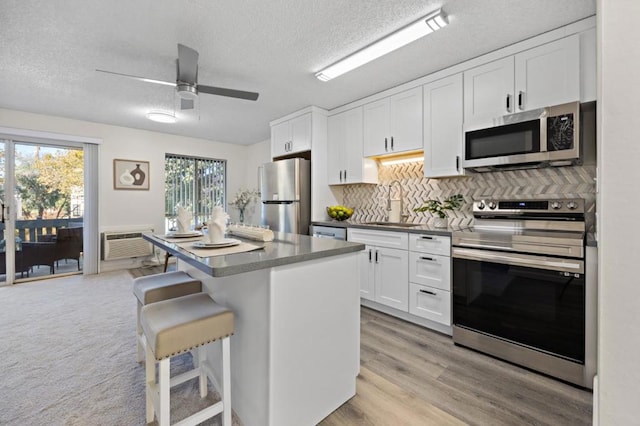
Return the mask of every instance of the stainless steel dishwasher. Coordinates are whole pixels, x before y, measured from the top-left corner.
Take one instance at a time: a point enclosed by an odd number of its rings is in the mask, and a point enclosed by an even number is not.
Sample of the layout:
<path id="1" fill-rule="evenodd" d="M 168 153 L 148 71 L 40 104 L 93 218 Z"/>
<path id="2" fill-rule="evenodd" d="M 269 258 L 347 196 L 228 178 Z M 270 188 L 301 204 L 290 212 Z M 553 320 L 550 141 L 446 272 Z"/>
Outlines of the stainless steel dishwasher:
<path id="1" fill-rule="evenodd" d="M 310 235 L 315 237 L 322 238 L 327 238 L 341 240 L 347 240 L 347 227 L 337 227 L 318 225 L 310 225 Z"/>

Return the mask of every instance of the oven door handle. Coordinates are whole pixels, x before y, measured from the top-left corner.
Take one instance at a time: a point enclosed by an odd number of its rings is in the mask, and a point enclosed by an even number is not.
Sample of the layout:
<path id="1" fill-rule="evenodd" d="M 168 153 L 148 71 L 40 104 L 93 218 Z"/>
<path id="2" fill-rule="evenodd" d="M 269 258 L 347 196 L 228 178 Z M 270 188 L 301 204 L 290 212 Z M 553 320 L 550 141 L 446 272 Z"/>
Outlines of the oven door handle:
<path id="1" fill-rule="evenodd" d="M 452 247 L 452 256 L 455 258 L 482 261 L 541 269 L 563 272 L 584 274 L 584 262 L 581 260 L 571 259 L 553 258 L 544 256 L 526 255 L 525 254 L 496 252 L 481 250 Z"/>

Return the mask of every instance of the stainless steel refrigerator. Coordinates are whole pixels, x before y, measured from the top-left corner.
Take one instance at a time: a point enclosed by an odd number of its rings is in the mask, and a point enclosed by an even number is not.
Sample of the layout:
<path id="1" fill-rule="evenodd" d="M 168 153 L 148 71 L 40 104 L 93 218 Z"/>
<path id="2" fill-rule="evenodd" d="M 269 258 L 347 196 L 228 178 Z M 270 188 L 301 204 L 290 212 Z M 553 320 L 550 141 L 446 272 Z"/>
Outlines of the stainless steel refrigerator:
<path id="1" fill-rule="evenodd" d="M 310 161 L 300 158 L 295 158 L 266 163 L 260 166 L 260 188 L 262 209 L 261 220 L 262 225 L 267 225 L 274 231 L 302 234 L 308 234 L 311 208 L 311 185 Z"/>

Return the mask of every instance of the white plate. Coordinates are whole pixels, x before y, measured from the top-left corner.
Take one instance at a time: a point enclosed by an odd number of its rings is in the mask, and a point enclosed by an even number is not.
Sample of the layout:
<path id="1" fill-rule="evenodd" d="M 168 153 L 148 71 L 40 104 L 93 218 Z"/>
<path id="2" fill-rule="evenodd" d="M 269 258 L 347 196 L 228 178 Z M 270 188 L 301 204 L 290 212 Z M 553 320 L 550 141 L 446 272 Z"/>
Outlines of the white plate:
<path id="1" fill-rule="evenodd" d="M 193 243 L 193 247 L 200 248 L 220 248 L 233 246 L 238 245 L 242 242 L 236 239 L 223 239 L 222 241 L 214 243 L 210 243 L 202 241 L 198 241 Z"/>
<path id="2" fill-rule="evenodd" d="M 176 231 L 171 231 L 167 233 L 166 232 L 165 237 L 176 238 L 186 238 L 190 237 L 203 236 L 202 232 L 198 231 L 190 231 L 188 232 L 180 233 Z"/>

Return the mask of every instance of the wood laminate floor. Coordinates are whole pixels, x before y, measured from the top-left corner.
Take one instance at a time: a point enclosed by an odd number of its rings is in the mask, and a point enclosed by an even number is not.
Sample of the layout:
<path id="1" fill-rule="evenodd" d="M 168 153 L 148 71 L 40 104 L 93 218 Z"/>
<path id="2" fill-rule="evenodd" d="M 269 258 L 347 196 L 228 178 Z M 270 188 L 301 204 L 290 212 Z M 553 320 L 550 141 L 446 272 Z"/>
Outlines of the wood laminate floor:
<path id="1" fill-rule="evenodd" d="M 592 417 L 592 393 L 465 348 L 455 346 L 449 337 L 363 307 L 361 317 L 361 368 L 357 383 L 357 394 L 322 422 L 322 426 L 349 425 L 590 425 Z"/>

